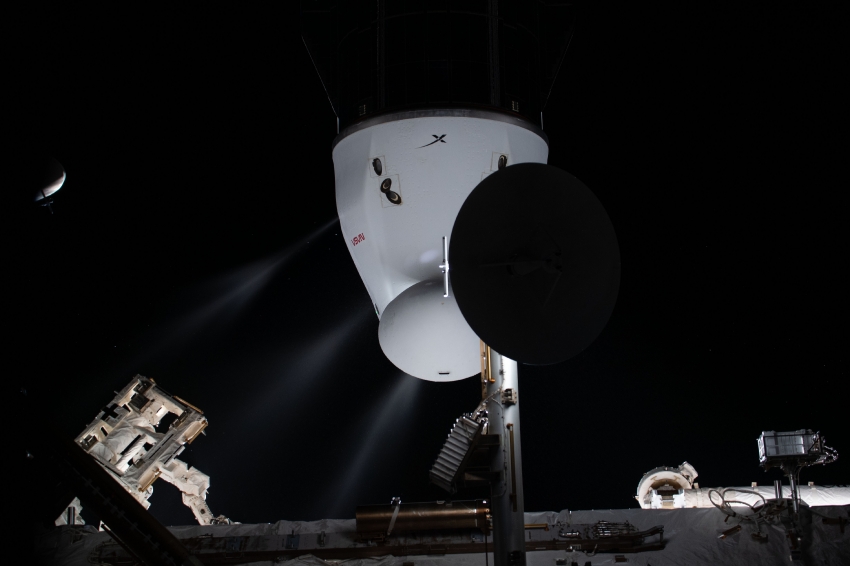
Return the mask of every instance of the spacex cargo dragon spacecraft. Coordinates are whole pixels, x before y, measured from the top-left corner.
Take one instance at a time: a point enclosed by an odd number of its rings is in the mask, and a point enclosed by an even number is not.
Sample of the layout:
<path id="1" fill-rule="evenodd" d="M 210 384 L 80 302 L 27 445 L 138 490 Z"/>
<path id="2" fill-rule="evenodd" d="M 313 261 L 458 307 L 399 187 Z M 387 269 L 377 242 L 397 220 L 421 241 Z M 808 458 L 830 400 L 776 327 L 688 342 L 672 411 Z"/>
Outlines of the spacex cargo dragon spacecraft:
<path id="1" fill-rule="evenodd" d="M 453 381 L 481 374 L 481 401 L 474 411 L 457 420 L 430 472 L 431 482 L 452 493 L 460 486 L 489 483 L 491 496 L 485 514 L 492 519 L 495 565 L 525 564 L 524 519 L 517 363 L 546 364 L 565 360 L 588 346 L 603 329 L 613 310 L 619 286 L 620 262 L 616 236 L 607 214 L 592 192 L 572 175 L 547 165 L 548 139 L 542 128 L 542 113 L 571 36 L 572 7 L 541 2 L 495 1 L 436 5 L 355 1 L 301 3 L 302 36 L 337 117 L 338 133 L 332 145 L 337 205 L 342 233 L 379 319 L 378 338 L 385 356 L 404 373 L 429 381 Z M 482 442 L 493 449 L 473 468 L 488 470 L 483 474 L 465 472 Z"/>
<path id="2" fill-rule="evenodd" d="M 479 338 L 513 358 L 526 363 L 553 363 L 570 357 L 588 345 L 603 328 L 613 309 L 619 283 L 619 255 L 613 227 L 594 194 L 572 176 L 546 165 L 549 141 L 542 129 L 542 113 L 571 36 L 572 7 L 542 3 L 502 1 L 461 8 L 359 2 L 302 4 L 303 37 L 337 117 L 339 132 L 332 147 L 338 211 L 343 235 L 379 318 L 379 342 L 385 354 L 402 371 L 425 380 L 450 382 L 480 373 Z"/>
<path id="3" fill-rule="evenodd" d="M 461 314 L 450 281 L 446 284 L 445 256 L 457 213 L 470 193 L 483 179 L 511 163 L 546 163 L 549 147 L 540 129 L 521 119 L 493 111 L 453 108 L 416 110 L 388 113 L 361 121 L 355 127 L 341 133 L 333 147 L 337 203 L 341 226 L 352 256 L 380 318 L 379 339 L 384 353 L 395 365 L 410 375 L 433 381 L 448 381 L 466 378 L 480 372 L 479 339 Z"/>

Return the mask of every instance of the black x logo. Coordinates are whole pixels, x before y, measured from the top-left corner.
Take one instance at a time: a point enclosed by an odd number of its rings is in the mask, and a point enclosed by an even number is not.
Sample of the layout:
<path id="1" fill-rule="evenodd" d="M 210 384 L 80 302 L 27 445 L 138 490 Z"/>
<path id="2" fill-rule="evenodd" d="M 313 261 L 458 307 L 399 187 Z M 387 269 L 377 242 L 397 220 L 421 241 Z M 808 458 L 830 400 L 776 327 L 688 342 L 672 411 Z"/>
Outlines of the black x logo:
<path id="1" fill-rule="evenodd" d="M 444 143 L 448 143 L 443 139 L 446 135 L 444 134 L 442 135 L 432 135 L 435 139 L 434 141 L 429 143 L 422 146 L 420 146 L 420 148 L 429 146 L 434 144 L 438 142 Z"/>

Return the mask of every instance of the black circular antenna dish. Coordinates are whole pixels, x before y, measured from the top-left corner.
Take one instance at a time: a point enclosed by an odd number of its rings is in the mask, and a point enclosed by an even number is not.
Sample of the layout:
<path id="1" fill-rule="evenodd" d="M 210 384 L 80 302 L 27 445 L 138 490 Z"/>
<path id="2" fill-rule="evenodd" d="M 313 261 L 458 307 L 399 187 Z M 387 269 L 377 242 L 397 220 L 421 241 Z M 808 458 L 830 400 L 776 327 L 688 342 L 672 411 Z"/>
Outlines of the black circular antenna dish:
<path id="1" fill-rule="evenodd" d="M 595 195 L 575 177 L 557 168 L 542 164 L 526 163 L 509 166 L 488 176 L 471 192 L 458 213 L 451 236 L 449 253 L 452 288 L 461 312 L 474 332 L 496 351 L 520 362 L 531 364 L 551 364 L 569 359 L 588 347 L 603 330 L 614 308 L 619 288 L 620 262 L 617 238 L 607 213 Z"/>

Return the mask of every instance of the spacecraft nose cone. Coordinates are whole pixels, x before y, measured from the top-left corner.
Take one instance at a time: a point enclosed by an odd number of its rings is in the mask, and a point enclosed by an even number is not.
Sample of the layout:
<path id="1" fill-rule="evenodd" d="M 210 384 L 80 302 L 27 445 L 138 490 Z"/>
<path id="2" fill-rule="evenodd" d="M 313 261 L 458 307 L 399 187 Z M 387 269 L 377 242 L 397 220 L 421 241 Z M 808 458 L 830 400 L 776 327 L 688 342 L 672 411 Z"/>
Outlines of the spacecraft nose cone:
<path id="1" fill-rule="evenodd" d="M 379 342 L 384 353 L 391 362 L 407 374 L 429 381 L 453 381 L 466 378 L 480 372 L 479 349 L 479 340 L 461 315 L 451 289 L 448 297 L 444 297 L 444 285 L 441 278 L 419 282 L 403 292 L 387 306 L 381 316 L 379 328 Z"/>
<path id="2" fill-rule="evenodd" d="M 524 163 L 507 167 L 487 177 L 473 190 L 459 211 L 450 239 L 451 279 L 459 309 L 474 332 L 495 350 L 518 361 L 531 364 L 550 364 L 569 359 L 590 345 L 603 330 L 613 310 L 619 288 L 620 262 L 617 238 L 607 214 L 595 195 L 573 176 L 557 168 L 537 163 Z"/>

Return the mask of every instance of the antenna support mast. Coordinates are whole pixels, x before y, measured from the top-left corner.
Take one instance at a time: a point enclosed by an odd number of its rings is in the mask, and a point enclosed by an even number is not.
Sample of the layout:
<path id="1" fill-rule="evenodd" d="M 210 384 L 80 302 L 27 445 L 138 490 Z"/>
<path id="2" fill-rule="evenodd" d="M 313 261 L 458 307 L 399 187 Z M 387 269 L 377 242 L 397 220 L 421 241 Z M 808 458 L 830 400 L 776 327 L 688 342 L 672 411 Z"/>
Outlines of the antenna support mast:
<path id="1" fill-rule="evenodd" d="M 525 565 L 525 536 L 520 421 L 518 391 L 518 366 L 517 362 L 492 350 L 489 346 L 482 345 L 482 409 L 487 411 L 489 434 L 498 434 L 501 438 L 500 446 L 492 452 L 490 467 L 494 480 L 491 484 L 491 498 L 490 505 L 492 518 L 494 566 Z"/>

